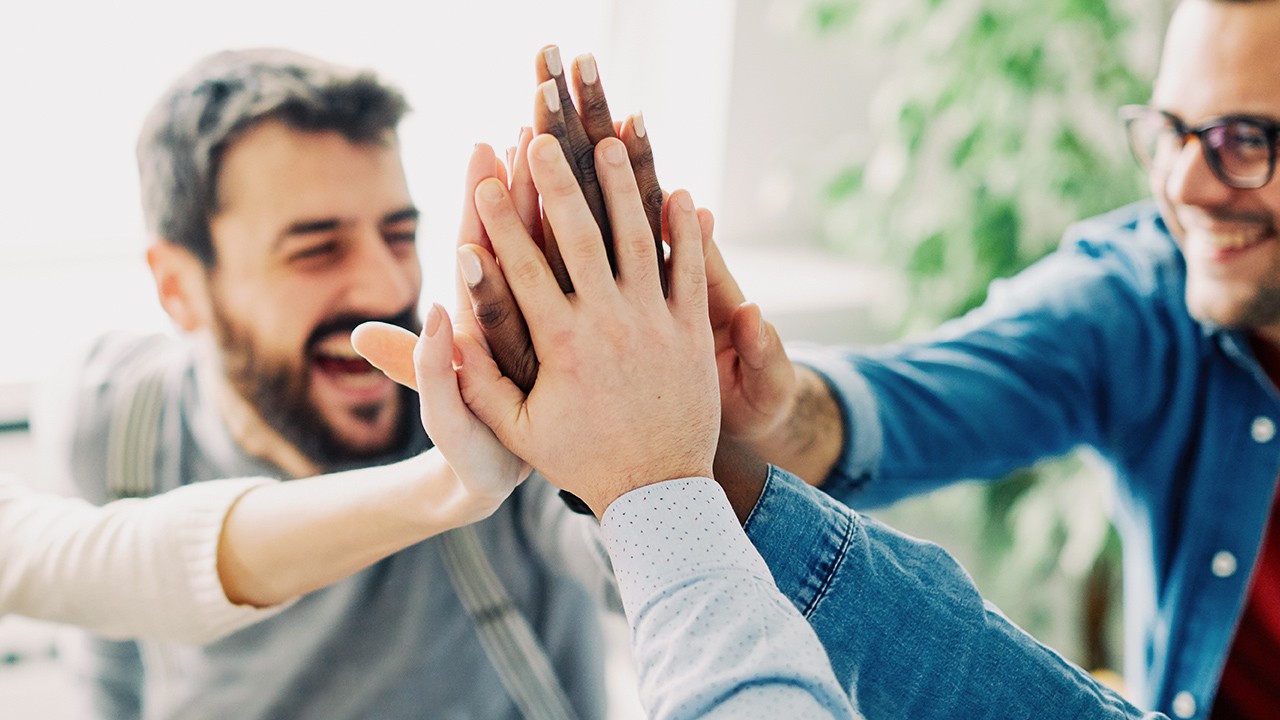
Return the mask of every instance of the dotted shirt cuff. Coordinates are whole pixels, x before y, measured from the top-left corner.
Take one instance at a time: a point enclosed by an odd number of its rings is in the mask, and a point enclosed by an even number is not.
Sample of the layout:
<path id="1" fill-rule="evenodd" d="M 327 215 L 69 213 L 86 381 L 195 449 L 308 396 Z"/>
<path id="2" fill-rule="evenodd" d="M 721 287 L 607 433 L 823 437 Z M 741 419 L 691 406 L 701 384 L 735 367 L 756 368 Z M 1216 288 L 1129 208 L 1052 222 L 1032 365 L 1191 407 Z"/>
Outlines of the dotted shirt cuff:
<path id="1" fill-rule="evenodd" d="M 728 570 L 744 571 L 772 582 L 768 569 L 742 531 L 724 492 L 716 482 L 707 478 L 695 477 L 662 482 L 632 491 L 615 500 L 607 509 L 601 521 L 601 531 L 612 562 L 624 605 L 629 616 L 652 597 L 695 578 Z"/>

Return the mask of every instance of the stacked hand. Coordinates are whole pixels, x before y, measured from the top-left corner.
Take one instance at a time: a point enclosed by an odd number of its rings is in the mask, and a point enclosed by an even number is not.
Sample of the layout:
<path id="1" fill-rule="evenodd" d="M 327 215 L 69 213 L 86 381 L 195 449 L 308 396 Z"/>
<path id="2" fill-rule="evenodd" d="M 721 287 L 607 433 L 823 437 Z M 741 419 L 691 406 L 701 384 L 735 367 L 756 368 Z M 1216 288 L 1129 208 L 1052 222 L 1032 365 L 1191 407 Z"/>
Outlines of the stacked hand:
<path id="1" fill-rule="evenodd" d="M 714 330 L 707 354 L 714 359 L 723 409 L 723 448 L 715 471 L 742 516 L 754 502 L 763 476 L 760 463 L 745 461 L 774 442 L 797 408 L 798 378 L 774 330 L 744 298 L 712 240 L 713 220 L 709 211 L 687 212 L 668 203 L 663 223 L 663 196 L 654 172 L 649 139 L 639 116 L 613 124 L 593 58 L 581 55 L 574 63 L 575 108 L 556 48 L 550 46 L 539 53 L 534 125 L 546 136 L 524 128 L 503 165 L 488 146 L 478 145 L 469 163 L 459 242 L 459 307 L 471 307 L 457 317 L 457 358 L 464 361 L 456 381 L 449 381 L 450 367 L 421 365 L 425 358 L 447 357 L 436 346 L 453 333 L 422 335 L 416 369 L 408 362 L 411 337 L 385 330 L 378 345 L 366 334 L 360 351 L 398 380 L 425 393 L 437 391 L 423 373 L 442 383 L 452 396 L 440 401 L 424 399 L 424 424 L 429 421 L 427 405 L 446 402 L 451 413 L 465 397 L 467 438 L 491 440 L 474 423 L 494 427 L 497 437 L 562 487 L 573 491 L 583 483 L 561 463 L 570 459 L 579 470 L 599 473 L 605 496 L 644 476 L 653 482 L 683 465 L 692 470 L 698 462 L 651 467 L 653 455 L 676 458 L 649 422 L 668 418 L 657 405 L 626 406 L 637 392 L 668 398 L 689 379 L 678 372 L 701 367 L 686 354 L 668 376 L 654 371 L 662 362 L 638 368 L 632 359 L 646 357 L 649 346 L 690 354 L 698 347 L 684 325 L 692 299 L 678 295 L 680 277 L 668 288 L 665 270 L 685 266 L 690 246 L 699 264 L 702 321 Z M 609 467 L 582 467 L 583 427 L 608 428 L 595 447 L 608 449 Z M 650 274 L 669 303 L 665 329 L 656 326 L 655 307 L 640 283 Z M 589 412 L 558 429 L 543 420 L 552 410 Z M 540 432 L 565 437 L 557 451 L 545 455 Z M 553 358 L 560 363 L 553 375 L 539 385 L 541 366 Z M 613 452 L 622 436 L 635 439 L 630 455 Z M 663 230 L 673 244 L 670 264 L 662 259 Z M 546 294 L 541 269 L 554 279 L 559 292 Z M 589 489 L 587 502 L 599 513 L 600 493 Z M 513 384 L 499 393 L 498 378 L 505 376 Z M 630 425 L 613 423 L 631 410 Z M 702 417 L 696 404 L 684 420 Z M 647 332 L 653 336 L 637 348 L 632 345 Z M 640 260 L 647 261 L 647 275 L 641 275 Z M 676 258 L 678 243 L 687 253 Z M 691 217 L 691 227 L 676 226 Z"/>

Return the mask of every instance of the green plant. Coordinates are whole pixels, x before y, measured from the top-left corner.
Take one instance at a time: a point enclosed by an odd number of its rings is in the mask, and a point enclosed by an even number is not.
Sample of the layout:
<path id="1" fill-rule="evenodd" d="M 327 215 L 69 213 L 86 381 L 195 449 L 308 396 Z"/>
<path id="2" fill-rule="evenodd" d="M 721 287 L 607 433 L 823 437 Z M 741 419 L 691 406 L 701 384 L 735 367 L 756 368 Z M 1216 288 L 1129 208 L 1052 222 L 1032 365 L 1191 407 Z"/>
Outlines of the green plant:
<path id="1" fill-rule="evenodd" d="M 1014 274 L 1054 249 L 1068 223 L 1118 207 L 1145 195 L 1142 179 L 1126 150 L 1116 108 L 1147 99 L 1157 59 L 1156 46 L 1171 4 L 1166 0 L 901 0 L 890 2 L 813 0 L 807 8 L 814 28 L 828 40 L 838 35 L 885 67 L 869 109 L 871 130 L 858 154 L 826 184 L 824 201 L 830 218 L 825 244 L 901 274 L 908 286 L 902 334 L 930 328 L 982 303 L 991 280 Z M 1036 596 L 1035 588 L 1056 587 L 1049 578 L 1067 576 L 1079 588 L 1084 616 L 1078 660 L 1093 667 L 1116 665 L 1104 636 L 1115 634 L 1104 608 L 1116 606 L 1119 549 L 1114 530 L 1098 518 L 1104 489 L 1095 463 L 1070 458 L 1044 464 L 981 488 L 974 506 L 983 553 L 975 573 L 986 591 L 1022 606 L 1019 621 L 1038 634 L 1048 629 L 1047 612 L 1054 599 Z"/>
<path id="2" fill-rule="evenodd" d="M 1143 196 L 1142 180 L 1125 150 L 1116 108 L 1146 99 L 1155 58 L 1151 26 L 1135 24 L 1132 3 L 1102 0 L 898 0 L 891 3 L 823 0 L 810 8 L 814 23 L 823 33 L 839 33 L 888 60 L 869 109 L 872 130 L 862 153 L 826 185 L 827 208 L 858 218 L 857 231 L 827 234 L 826 243 L 902 271 L 911 288 L 906 330 L 931 326 L 981 303 L 990 280 L 1016 272 L 1053 249 L 1068 223 L 1118 206 Z"/>

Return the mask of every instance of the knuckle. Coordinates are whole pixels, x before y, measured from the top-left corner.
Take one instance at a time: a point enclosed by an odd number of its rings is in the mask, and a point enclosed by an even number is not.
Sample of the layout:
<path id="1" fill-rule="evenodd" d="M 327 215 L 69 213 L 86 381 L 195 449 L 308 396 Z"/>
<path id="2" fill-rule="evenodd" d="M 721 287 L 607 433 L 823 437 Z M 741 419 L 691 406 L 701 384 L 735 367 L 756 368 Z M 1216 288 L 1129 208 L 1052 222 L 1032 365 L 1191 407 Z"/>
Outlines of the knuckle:
<path id="1" fill-rule="evenodd" d="M 584 138 L 584 143 L 576 143 L 572 149 L 572 158 L 575 165 L 582 173 L 584 183 L 589 173 L 590 181 L 594 182 L 596 177 L 594 152 L 595 148 L 591 143 Z"/>
<path id="2" fill-rule="evenodd" d="M 643 205 L 647 208 L 661 208 L 663 203 L 663 194 L 660 186 L 655 182 L 650 183 L 646 182 L 641 189 L 641 193 Z"/>
<path id="3" fill-rule="evenodd" d="M 587 242 L 575 243 L 570 247 L 570 250 L 576 259 L 589 260 L 605 255 L 603 243 L 599 232 L 591 233 L 591 237 Z"/>
<path id="4" fill-rule="evenodd" d="M 634 152 L 629 152 L 632 166 L 637 175 L 644 173 L 653 173 L 655 167 L 653 154 L 651 149 L 647 144 L 637 148 L 629 147 L 628 151 L 635 150 Z"/>
<path id="5" fill-rule="evenodd" d="M 610 116 L 609 109 L 606 97 L 601 93 L 592 92 L 586 94 L 581 103 L 582 107 L 582 115 L 589 118 L 601 118 L 609 120 Z M 612 128 L 612 123 L 610 119 L 609 126 Z"/>
<path id="6" fill-rule="evenodd" d="M 485 330 L 495 329 L 505 324 L 511 315 L 505 303 L 495 300 L 473 302 L 473 313 L 480 327 Z"/>
<path id="7" fill-rule="evenodd" d="M 562 197 L 570 197 L 580 193 L 578 182 L 572 174 L 567 174 L 555 173 L 546 183 L 546 193 L 553 196 Z"/>
<path id="8" fill-rule="evenodd" d="M 653 238 L 642 234 L 634 234 L 627 238 L 624 244 L 627 250 L 632 256 L 641 257 L 645 257 L 654 254 L 654 245 Z"/>
<path id="9" fill-rule="evenodd" d="M 514 262 L 506 271 L 512 282 L 524 285 L 533 285 L 542 280 L 545 271 L 543 266 L 533 258 L 524 258 Z"/>

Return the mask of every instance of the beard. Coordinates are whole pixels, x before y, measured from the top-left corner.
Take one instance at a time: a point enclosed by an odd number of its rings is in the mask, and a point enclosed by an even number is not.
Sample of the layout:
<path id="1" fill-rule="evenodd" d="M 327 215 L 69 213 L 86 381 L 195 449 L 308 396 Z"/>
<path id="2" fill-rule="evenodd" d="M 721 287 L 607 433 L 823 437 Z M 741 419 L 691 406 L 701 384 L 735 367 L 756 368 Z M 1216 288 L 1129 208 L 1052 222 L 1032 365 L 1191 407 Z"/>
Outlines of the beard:
<path id="1" fill-rule="evenodd" d="M 357 447 L 345 442 L 311 398 L 311 350 L 318 341 L 335 332 L 349 331 L 365 321 L 378 321 L 398 326 L 415 333 L 420 332 L 420 321 L 413 307 L 393 317 L 368 317 L 348 314 L 334 317 L 319 324 L 311 333 L 297 362 L 270 354 L 249 330 L 225 313 L 220 303 L 212 302 L 215 321 L 214 333 L 221 357 L 223 373 L 233 389 L 254 408 L 264 422 L 326 472 L 362 465 L 407 445 L 416 424 L 417 400 L 413 390 L 397 384 L 398 406 L 394 430 L 387 442 L 377 447 Z M 356 408 L 351 413 L 370 422 L 380 413 L 379 404 Z"/>

